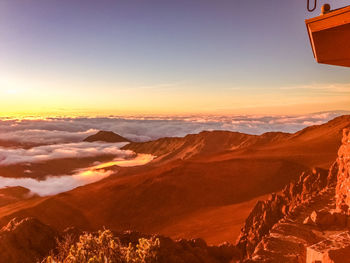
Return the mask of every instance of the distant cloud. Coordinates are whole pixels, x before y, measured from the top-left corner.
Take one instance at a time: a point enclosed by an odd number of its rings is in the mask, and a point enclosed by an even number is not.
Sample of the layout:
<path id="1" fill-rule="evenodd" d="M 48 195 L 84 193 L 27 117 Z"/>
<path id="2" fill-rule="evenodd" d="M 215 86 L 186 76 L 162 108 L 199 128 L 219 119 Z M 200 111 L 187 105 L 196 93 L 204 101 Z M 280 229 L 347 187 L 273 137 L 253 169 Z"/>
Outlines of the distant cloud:
<path id="1" fill-rule="evenodd" d="M 87 136 L 95 133 L 99 130 L 107 130 L 116 132 L 122 136 L 134 141 L 147 141 L 165 137 L 184 136 L 190 133 L 198 133 L 204 130 L 222 130 L 235 131 L 252 134 L 259 134 L 271 131 L 295 132 L 308 126 L 324 123 L 338 116 L 350 113 L 345 111 L 335 111 L 331 112 L 326 112 L 301 115 L 268 116 L 258 115 L 212 116 L 182 116 L 176 117 L 172 116 L 150 117 L 116 117 L 94 118 L 53 118 L 41 120 L 30 120 L 0 119 L 0 140 L 11 140 L 21 142 L 31 142 L 44 144 L 81 142 Z"/>
<path id="2" fill-rule="evenodd" d="M 79 186 L 99 181 L 107 177 L 114 172 L 110 170 L 101 170 L 96 172 L 90 176 L 85 176 L 78 172 L 75 174 L 68 176 L 50 176 L 45 179 L 41 181 L 31 178 L 16 178 L 0 177 L 0 188 L 8 187 L 13 186 L 20 186 L 24 187 L 28 189 L 33 193 L 42 196 L 52 195 L 71 190 Z"/>
<path id="3" fill-rule="evenodd" d="M 39 125 L 35 130 L 30 128 L 25 130 L 13 128 L 7 129 L 10 131 L 5 131 L 0 134 L 0 140 L 6 140 L 22 142 L 33 142 L 41 144 L 61 143 L 68 142 L 80 142 L 84 138 L 96 133 L 98 130 L 94 129 L 90 129 L 85 131 L 75 131 L 77 132 L 72 131 L 54 130 L 47 130 Z"/>
<path id="4" fill-rule="evenodd" d="M 120 158 L 125 159 L 134 157 L 135 154 L 131 151 L 120 150 L 118 147 L 125 145 L 125 143 L 116 144 L 110 143 L 95 143 L 79 142 L 81 143 L 57 144 L 34 147 L 30 149 L 24 149 L 20 148 L 12 149 L 0 147 L 0 165 L 9 165 L 21 163 L 26 163 L 41 162 L 49 160 L 67 158 L 78 158 L 91 157 L 103 155 L 114 155 Z"/>
<path id="5" fill-rule="evenodd" d="M 183 83 L 179 82 L 177 83 L 165 83 L 159 84 L 149 85 L 139 86 L 135 88 L 139 89 L 170 89 L 175 88 L 182 84 Z"/>
<path id="6" fill-rule="evenodd" d="M 331 92 L 332 94 L 339 93 L 350 93 L 350 83 L 346 84 L 316 84 L 306 85 L 296 86 L 282 87 L 279 89 L 286 90 L 312 90 L 313 92 L 317 91 L 322 92 Z"/>

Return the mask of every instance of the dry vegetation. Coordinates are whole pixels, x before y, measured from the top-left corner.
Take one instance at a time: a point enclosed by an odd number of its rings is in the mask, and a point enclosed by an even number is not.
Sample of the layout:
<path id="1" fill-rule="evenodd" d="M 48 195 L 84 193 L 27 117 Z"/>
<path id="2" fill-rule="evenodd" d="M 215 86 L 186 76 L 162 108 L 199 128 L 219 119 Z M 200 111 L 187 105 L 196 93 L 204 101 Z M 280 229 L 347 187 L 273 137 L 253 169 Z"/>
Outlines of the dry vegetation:
<path id="1" fill-rule="evenodd" d="M 157 255 L 160 246 L 160 242 L 158 238 L 152 238 L 148 239 L 144 238 L 140 238 L 138 243 L 135 247 L 131 243 L 127 246 L 123 246 L 120 242 L 119 239 L 113 236 L 112 232 L 108 230 L 100 231 L 97 236 L 90 233 L 86 233 L 80 236 L 78 242 L 74 242 L 72 238 L 68 236 L 63 240 L 58 242 L 56 253 L 54 253 L 42 261 L 42 263 L 154 263 L 158 262 Z"/>

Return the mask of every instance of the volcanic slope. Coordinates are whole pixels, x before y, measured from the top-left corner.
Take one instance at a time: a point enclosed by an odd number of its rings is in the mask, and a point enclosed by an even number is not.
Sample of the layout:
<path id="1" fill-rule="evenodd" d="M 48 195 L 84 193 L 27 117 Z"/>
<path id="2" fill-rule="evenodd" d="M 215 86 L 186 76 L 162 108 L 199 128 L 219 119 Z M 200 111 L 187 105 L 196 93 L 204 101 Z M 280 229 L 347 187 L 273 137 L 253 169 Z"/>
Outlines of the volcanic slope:
<path id="1" fill-rule="evenodd" d="M 257 198 L 282 189 L 290 181 L 297 178 L 306 169 L 316 166 L 328 169 L 332 162 L 336 159 L 343 128 L 350 127 L 350 116 L 341 116 L 325 124 L 307 128 L 294 134 L 278 133 L 267 133 L 259 136 L 223 131 L 204 132 L 179 138 L 166 138 L 144 143 L 131 143 L 125 147 L 140 153 L 150 153 L 158 157 L 147 165 L 138 167 L 120 168 L 116 174 L 96 183 L 77 188 L 69 192 L 46 198 L 23 201 L 0 208 L 0 224 L 6 224 L 13 216 L 24 217 L 33 216 L 45 223 L 60 229 L 73 225 L 86 230 L 95 230 L 104 226 L 118 231 L 128 229 L 149 233 L 160 233 L 177 237 L 202 237 L 212 245 L 224 241 L 234 241 L 245 219 Z M 191 225 L 200 225 L 201 227 L 190 231 Z M 227 233 L 231 233 L 232 239 L 228 240 Z"/>

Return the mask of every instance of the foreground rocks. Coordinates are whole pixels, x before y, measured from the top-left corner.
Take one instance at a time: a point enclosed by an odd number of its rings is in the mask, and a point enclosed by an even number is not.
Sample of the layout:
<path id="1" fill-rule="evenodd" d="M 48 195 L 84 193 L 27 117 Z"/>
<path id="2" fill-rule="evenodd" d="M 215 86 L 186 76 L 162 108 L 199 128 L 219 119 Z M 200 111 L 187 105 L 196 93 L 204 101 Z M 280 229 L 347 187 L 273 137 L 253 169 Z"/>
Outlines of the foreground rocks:
<path id="1" fill-rule="evenodd" d="M 261 240 L 257 245 L 252 253 L 245 262 L 271 262 L 282 263 L 286 262 L 301 263 L 306 262 L 306 248 L 325 239 L 325 233 L 323 229 L 314 224 L 309 224 L 307 225 L 303 223 L 304 219 L 308 216 L 315 210 L 319 210 L 324 207 L 335 208 L 334 188 L 329 188 L 307 202 L 305 202 L 294 208 L 289 214 L 278 221 Z"/>
<path id="2" fill-rule="evenodd" d="M 249 257 L 254 251 L 259 242 L 267 235 L 275 224 L 280 220 L 288 215 L 293 213 L 294 210 L 302 204 L 308 204 L 312 198 L 329 187 L 335 184 L 335 178 L 332 174 L 322 169 L 314 169 L 303 173 L 302 174 L 298 181 L 288 184 L 283 190 L 281 194 L 272 194 L 268 201 L 259 201 L 254 208 L 247 219 L 243 228 L 242 228 L 240 237 L 238 238 L 237 245 L 242 251 L 244 255 Z"/>
<path id="3" fill-rule="evenodd" d="M 338 157 L 337 162 L 339 167 L 338 180 L 336 191 L 337 200 L 336 203 L 337 209 L 343 213 L 350 214 L 350 191 L 349 193 L 350 185 L 350 129 L 344 129 L 343 134 L 342 145 L 338 152 Z"/>
<path id="4" fill-rule="evenodd" d="M 339 150 L 337 159 L 331 168 L 328 174 L 324 171 L 317 169 L 303 173 L 297 182 L 287 185 L 281 194 L 275 194 L 267 201 L 258 203 L 247 219 L 237 244 L 242 250 L 245 257 L 244 262 L 276 262 L 315 263 L 328 262 L 339 263 L 350 262 L 350 208 L 350 129 L 344 129 L 342 144 Z"/>
<path id="5" fill-rule="evenodd" d="M 55 238 L 58 234 L 48 226 L 33 218 L 28 218 L 20 220 L 16 218 L 14 218 L 5 226 L 0 231 L 0 263 L 31 263 L 36 262 L 44 257 L 50 250 L 54 248 L 56 243 Z"/>
<path id="6" fill-rule="evenodd" d="M 329 229 L 346 228 L 346 227 L 350 228 L 350 217 L 344 213 L 340 213 L 336 211 L 332 211 L 322 210 L 317 211 L 315 210 L 304 220 L 303 224 L 315 225 L 319 226 L 321 228 L 325 229 Z"/>

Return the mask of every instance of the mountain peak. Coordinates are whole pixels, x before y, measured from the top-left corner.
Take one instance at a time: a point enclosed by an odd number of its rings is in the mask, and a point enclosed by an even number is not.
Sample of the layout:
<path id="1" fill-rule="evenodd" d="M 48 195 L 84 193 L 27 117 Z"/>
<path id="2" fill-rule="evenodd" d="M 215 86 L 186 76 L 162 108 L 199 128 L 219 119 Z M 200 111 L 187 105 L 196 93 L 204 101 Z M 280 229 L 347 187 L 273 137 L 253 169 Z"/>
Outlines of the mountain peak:
<path id="1" fill-rule="evenodd" d="M 84 142 L 94 142 L 98 141 L 114 143 L 121 142 L 129 142 L 131 141 L 111 131 L 100 131 L 95 134 L 87 137 L 87 138 L 84 139 Z"/>

